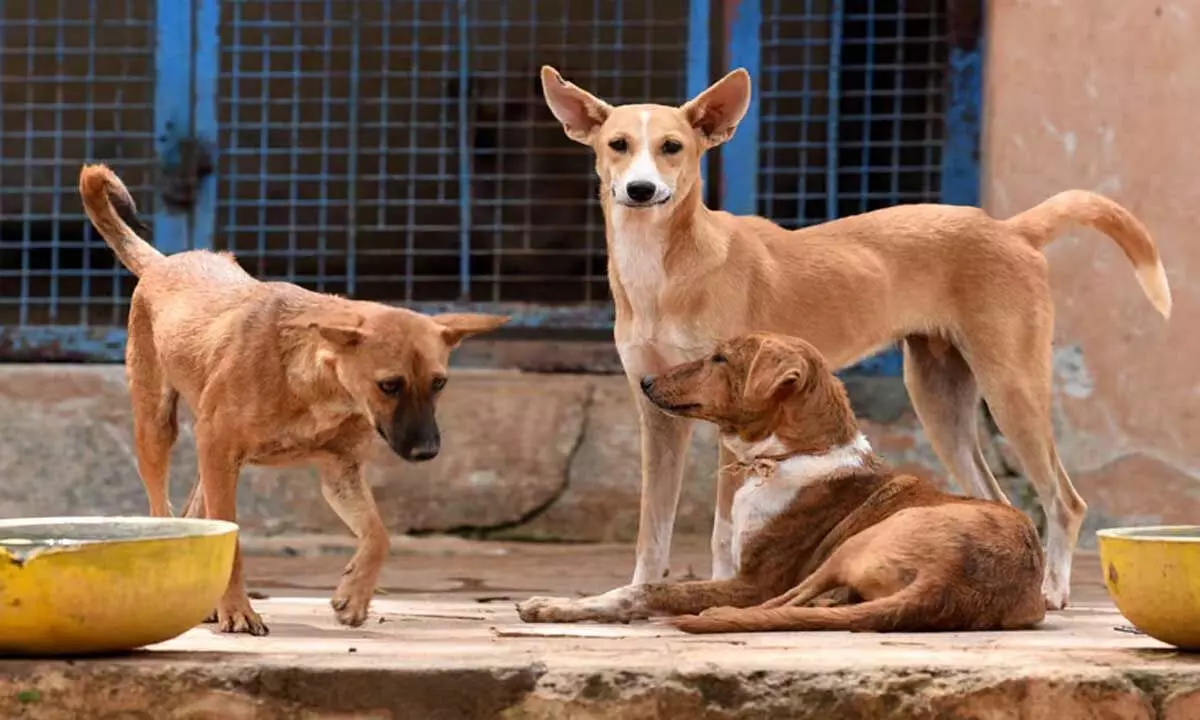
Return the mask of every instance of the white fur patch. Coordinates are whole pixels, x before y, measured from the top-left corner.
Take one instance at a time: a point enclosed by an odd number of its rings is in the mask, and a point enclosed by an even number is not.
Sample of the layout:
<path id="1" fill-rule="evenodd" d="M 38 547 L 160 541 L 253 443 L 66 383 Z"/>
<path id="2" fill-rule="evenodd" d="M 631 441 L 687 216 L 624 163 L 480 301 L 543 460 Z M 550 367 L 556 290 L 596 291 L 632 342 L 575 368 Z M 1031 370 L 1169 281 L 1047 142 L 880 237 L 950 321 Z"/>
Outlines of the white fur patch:
<path id="1" fill-rule="evenodd" d="M 641 111 L 639 115 L 641 123 L 639 136 L 637 140 L 637 151 L 632 162 L 625 171 L 613 179 L 612 191 L 619 202 L 623 204 L 634 202 L 627 190 L 629 183 L 636 182 L 646 182 L 654 185 L 655 192 L 652 198 L 645 202 L 650 205 L 665 202 L 671 196 L 671 189 L 664 180 L 655 162 L 649 127 L 650 111 Z"/>
<path id="2" fill-rule="evenodd" d="M 862 467 L 872 447 L 861 432 L 852 443 L 837 447 L 818 455 L 799 455 L 780 461 L 771 477 L 749 476 L 734 496 L 732 511 L 732 555 L 735 566 L 740 568 L 742 551 L 747 540 L 760 531 L 774 518 L 786 510 L 804 487 L 838 472 Z M 734 438 L 724 438 L 725 445 L 744 462 L 785 452 L 781 443 L 772 436 L 757 443 L 749 444 Z"/>
<path id="3" fill-rule="evenodd" d="M 635 335 L 646 336 L 649 332 L 638 332 L 637 324 L 655 326 L 658 318 L 659 295 L 666 284 L 663 257 L 666 240 L 664 232 L 654 218 L 643 218 L 633 213 L 657 214 L 654 209 L 632 210 L 617 205 L 612 212 L 613 235 L 611 245 L 611 250 L 621 284 L 632 306 L 635 320 Z"/>
<path id="4" fill-rule="evenodd" d="M 658 372 L 666 367 L 695 359 L 711 351 L 717 341 L 699 331 L 699 325 L 686 325 L 676 320 L 663 319 L 660 307 L 661 295 L 668 282 L 662 260 L 667 241 L 659 209 L 630 209 L 618 205 L 612 208 L 610 250 L 620 283 L 631 306 L 632 314 L 629 341 L 617 343 L 626 372 Z M 652 354 L 654 362 L 645 362 L 641 355 L 647 353 Z"/>

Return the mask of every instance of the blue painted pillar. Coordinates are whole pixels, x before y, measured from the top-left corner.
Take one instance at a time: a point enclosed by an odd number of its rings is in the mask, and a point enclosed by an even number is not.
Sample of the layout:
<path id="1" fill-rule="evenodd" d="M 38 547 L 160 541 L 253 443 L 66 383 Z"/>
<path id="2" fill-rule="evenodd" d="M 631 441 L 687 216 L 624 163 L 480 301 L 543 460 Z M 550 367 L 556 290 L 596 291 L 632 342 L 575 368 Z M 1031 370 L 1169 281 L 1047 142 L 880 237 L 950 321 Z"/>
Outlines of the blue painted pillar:
<path id="1" fill-rule="evenodd" d="M 946 130 L 942 157 L 941 202 L 955 205 L 978 206 L 980 202 L 980 146 L 982 119 L 983 62 L 985 41 L 984 15 L 986 0 L 947 0 L 947 15 L 950 44 L 947 67 Z"/>
<path id="2" fill-rule="evenodd" d="M 741 66 L 748 71 L 754 84 L 750 106 L 734 136 L 723 148 L 721 158 L 720 196 L 722 209 L 734 214 L 755 214 L 757 210 L 759 167 L 760 106 L 758 81 L 760 80 L 762 11 L 761 0 L 724 0 L 725 22 L 727 33 L 725 52 L 727 71 Z"/>
<path id="3" fill-rule="evenodd" d="M 190 135 L 192 128 L 192 22 L 193 16 L 191 3 L 180 0 L 157 0 L 156 11 L 155 80 L 155 148 L 160 168 L 182 163 L 179 140 Z M 153 220 L 155 245 L 166 254 L 188 249 L 191 244 L 190 213 L 170 211 L 161 194 L 156 194 Z"/>
<path id="4" fill-rule="evenodd" d="M 194 24 L 195 40 L 193 63 L 193 122 L 192 133 L 195 140 L 207 153 L 212 163 L 212 172 L 201 179 L 192 216 L 192 247 L 198 249 L 211 249 L 216 229 L 217 203 L 217 168 L 219 141 L 219 129 L 217 108 L 220 66 L 220 0 L 194 0 L 195 6 Z"/>
<path id="5" fill-rule="evenodd" d="M 182 144 L 193 140 L 215 164 L 218 144 L 217 95 L 219 76 L 219 0 L 156 0 L 156 22 L 155 147 L 160 170 L 172 171 L 191 161 Z M 154 217 L 154 243 L 164 253 L 211 247 L 215 229 L 217 185 L 213 171 L 199 180 L 193 207 L 184 209 L 170 209 L 160 194 L 156 197 Z"/>

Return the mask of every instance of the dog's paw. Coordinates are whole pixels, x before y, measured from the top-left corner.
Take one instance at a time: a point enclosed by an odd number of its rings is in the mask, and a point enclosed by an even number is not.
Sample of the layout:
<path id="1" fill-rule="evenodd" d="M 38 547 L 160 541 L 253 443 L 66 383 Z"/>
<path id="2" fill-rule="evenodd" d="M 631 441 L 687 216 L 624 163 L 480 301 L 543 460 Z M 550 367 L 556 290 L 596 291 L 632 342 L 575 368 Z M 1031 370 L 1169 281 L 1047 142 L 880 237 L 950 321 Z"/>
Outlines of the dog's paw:
<path id="1" fill-rule="evenodd" d="M 1068 598 L 1066 592 L 1050 593 L 1044 591 L 1043 594 L 1046 610 L 1051 611 L 1059 611 L 1066 608 L 1068 604 Z"/>
<path id="2" fill-rule="evenodd" d="M 259 614 L 252 609 L 248 601 L 227 607 L 218 607 L 218 628 L 221 633 L 242 633 L 254 636 L 265 636 L 269 634 L 269 630 Z"/>
<path id="3" fill-rule="evenodd" d="M 628 623 L 636 619 L 643 619 L 647 616 L 645 612 L 639 611 L 635 596 L 636 588 L 623 587 L 601 595 L 579 598 L 535 597 L 517 605 L 518 614 L 523 621 L 531 623 L 569 623 L 589 621 L 607 623 Z"/>
<path id="4" fill-rule="evenodd" d="M 576 622 L 580 620 L 582 614 L 576 606 L 576 601 L 570 598 L 554 597 L 539 597 L 530 598 L 516 605 L 519 617 L 525 623 L 536 623 Z"/>
<path id="5" fill-rule="evenodd" d="M 1048 576 L 1043 583 L 1042 591 L 1045 603 L 1046 610 L 1051 611 L 1063 610 L 1067 606 L 1069 598 L 1069 586 L 1053 576 Z"/>
<path id="6" fill-rule="evenodd" d="M 342 591 L 340 588 L 330 602 L 339 623 L 351 627 L 360 627 L 368 618 L 371 593 L 364 595 L 350 591 Z"/>

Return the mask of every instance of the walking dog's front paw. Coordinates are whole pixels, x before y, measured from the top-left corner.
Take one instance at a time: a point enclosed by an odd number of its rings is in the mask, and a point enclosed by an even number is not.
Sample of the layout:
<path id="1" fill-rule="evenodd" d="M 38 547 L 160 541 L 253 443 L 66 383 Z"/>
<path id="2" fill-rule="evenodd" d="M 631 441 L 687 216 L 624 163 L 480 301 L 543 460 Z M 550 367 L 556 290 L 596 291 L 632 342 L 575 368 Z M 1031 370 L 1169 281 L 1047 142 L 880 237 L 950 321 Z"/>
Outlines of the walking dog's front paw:
<path id="1" fill-rule="evenodd" d="M 373 594 L 373 586 L 364 591 L 354 585 L 343 582 L 331 600 L 331 605 L 335 612 L 339 623 L 352 627 L 360 626 L 367 620 L 370 602 Z"/>
<path id="2" fill-rule="evenodd" d="M 255 636 L 264 636 L 269 634 L 269 630 L 259 614 L 252 609 L 247 599 L 244 603 L 240 603 L 218 606 L 218 629 L 224 633 L 243 633 Z"/>

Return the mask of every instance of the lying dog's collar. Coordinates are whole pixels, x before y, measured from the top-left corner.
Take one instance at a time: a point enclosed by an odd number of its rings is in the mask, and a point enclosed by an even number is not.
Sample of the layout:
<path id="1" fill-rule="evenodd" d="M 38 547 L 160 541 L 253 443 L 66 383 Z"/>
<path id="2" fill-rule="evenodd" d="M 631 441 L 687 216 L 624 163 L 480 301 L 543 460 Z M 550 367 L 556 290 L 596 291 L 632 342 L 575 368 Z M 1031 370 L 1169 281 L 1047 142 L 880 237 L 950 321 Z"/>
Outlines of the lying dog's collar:
<path id="1" fill-rule="evenodd" d="M 744 477 L 760 477 L 763 481 L 771 479 L 777 473 L 779 464 L 789 459 L 802 456 L 800 452 L 779 455 L 763 456 L 746 460 L 737 460 L 725 466 L 720 470 L 746 473 Z"/>
<path id="2" fill-rule="evenodd" d="M 851 443 L 834 447 L 821 454 L 808 454 L 801 452 L 786 452 L 734 461 L 720 469 L 724 471 L 744 472 L 746 478 L 755 477 L 760 478 L 760 482 L 765 482 L 777 474 L 780 464 L 793 459 L 806 459 L 812 461 L 813 466 L 812 470 L 819 474 L 847 469 L 852 466 L 861 467 L 865 458 L 873 451 L 864 435 L 860 433 Z"/>

